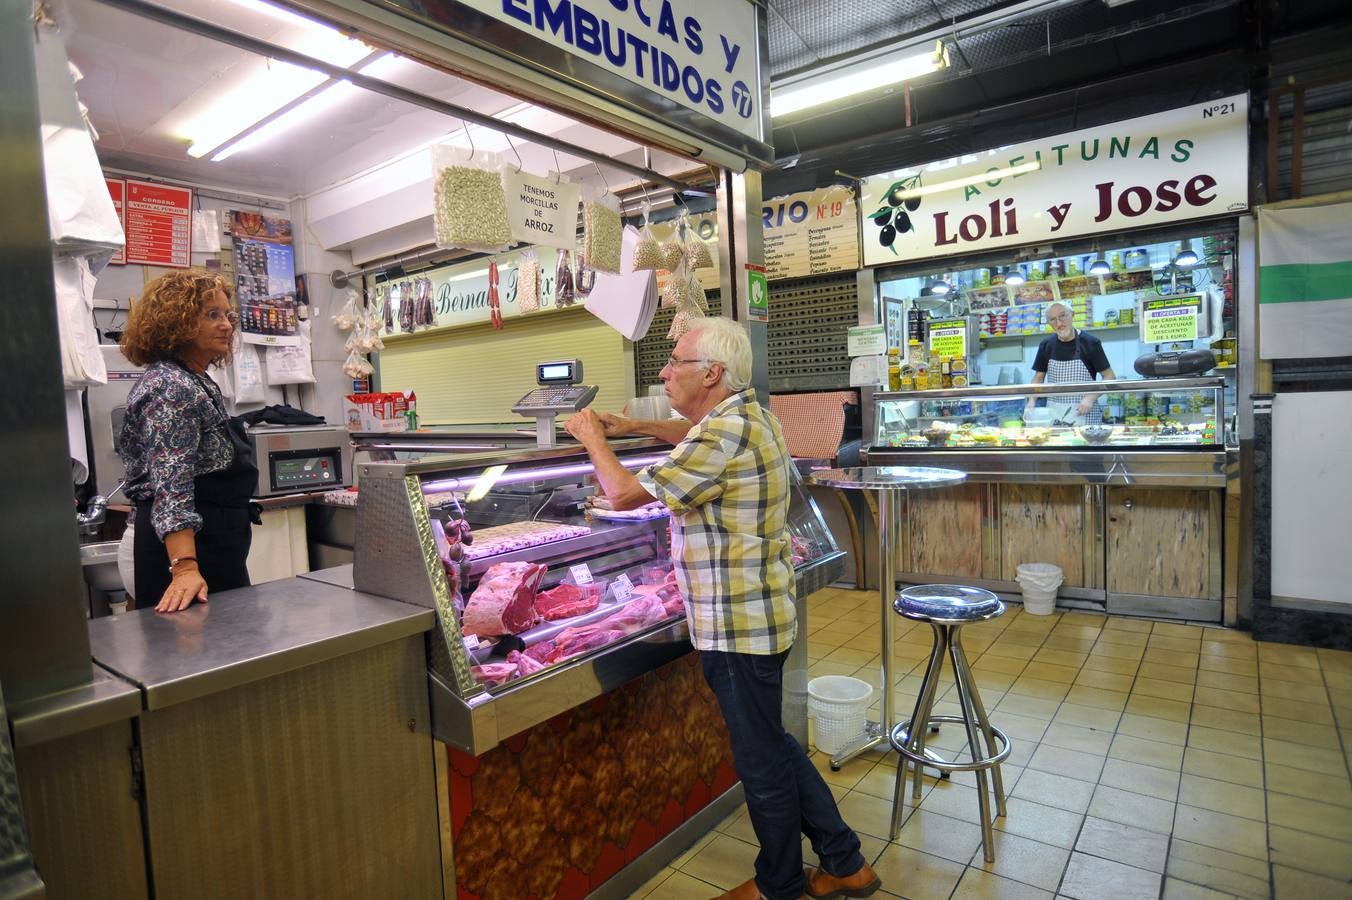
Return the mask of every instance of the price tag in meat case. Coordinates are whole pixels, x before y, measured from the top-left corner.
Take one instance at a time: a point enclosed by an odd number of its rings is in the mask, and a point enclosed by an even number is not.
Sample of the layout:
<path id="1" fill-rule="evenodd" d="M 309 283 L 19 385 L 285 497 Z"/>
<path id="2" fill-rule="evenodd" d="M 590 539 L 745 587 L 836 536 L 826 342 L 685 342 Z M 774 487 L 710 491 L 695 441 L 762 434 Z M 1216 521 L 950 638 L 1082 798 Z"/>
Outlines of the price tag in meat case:
<path id="1" fill-rule="evenodd" d="M 578 585 L 585 585 L 593 583 L 593 577 L 586 563 L 579 563 L 570 566 L 569 570 L 572 576 L 574 583 Z"/>
<path id="2" fill-rule="evenodd" d="M 191 221 L 192 193 L 191 189 L 127 179 L 123 214 L 126 243 L 125 261 L 130 264 L 180 268 L 187 268 L 191 262 Z"/>
<path id="3" fill-rule="evenodd" d="M 124 244 L 112 257 L 109 262 L 115 265 L 122 265 L 127 262 L 125 237 L 126 229 L 125 204 L 126 183 L 123 179 L 105 178 L 106 183 L 117 215 L 124 231 Z"/>
<path id="4" fill-rule="evenodd" d="M 626 573 L 620 573 L 612 584 L 612 588 L 615 598 L 619 602 L 625 602 L 632 598 L 634 591 L 634 586 Z"/>

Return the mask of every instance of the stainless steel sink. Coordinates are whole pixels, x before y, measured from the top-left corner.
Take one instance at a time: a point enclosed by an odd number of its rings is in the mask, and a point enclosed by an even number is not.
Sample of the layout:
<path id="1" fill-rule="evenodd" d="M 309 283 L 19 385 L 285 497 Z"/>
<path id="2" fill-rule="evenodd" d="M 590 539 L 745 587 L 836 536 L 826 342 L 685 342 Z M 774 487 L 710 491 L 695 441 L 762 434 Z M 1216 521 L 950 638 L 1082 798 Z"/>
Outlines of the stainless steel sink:
<path id="1" fill-rule="evenodd" d="M 117 560 L 119 541 L 107 541 L 80 545 L 79 549 L 83 575 L 86 582 L 92 587 L 102 591 L 123 590 L 123 585 L 117 566 Z"/>

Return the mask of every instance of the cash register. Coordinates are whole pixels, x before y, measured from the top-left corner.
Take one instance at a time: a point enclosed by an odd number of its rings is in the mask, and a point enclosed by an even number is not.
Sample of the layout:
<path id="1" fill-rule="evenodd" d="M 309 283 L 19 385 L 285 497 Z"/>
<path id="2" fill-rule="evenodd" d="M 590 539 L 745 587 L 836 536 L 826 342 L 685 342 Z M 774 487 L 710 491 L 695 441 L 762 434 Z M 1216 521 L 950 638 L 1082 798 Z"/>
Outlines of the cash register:
<path id="1" fill-rule="evenodd" d="M 582 384 L 583 366 L 580 359 L 537 362 L 536 369 L 537 387 L 526 394 L 512 406 L 512 411 L 520 415 L 536 419 L 537 445 L 542 448 L 556 447 L 555 419 L 559 414 L 577 412 L 592 403 L 598 391 L 598 386 Z"/>

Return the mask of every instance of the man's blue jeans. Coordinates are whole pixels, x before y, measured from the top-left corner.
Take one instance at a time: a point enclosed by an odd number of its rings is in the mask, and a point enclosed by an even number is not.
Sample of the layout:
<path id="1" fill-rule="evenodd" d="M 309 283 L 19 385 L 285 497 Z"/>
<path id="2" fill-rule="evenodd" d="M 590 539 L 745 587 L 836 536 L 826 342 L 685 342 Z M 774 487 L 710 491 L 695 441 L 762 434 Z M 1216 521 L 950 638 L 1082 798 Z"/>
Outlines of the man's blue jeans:
<path id="1" fill-rule="evenodd" d="M 700 654 L 704 675 L 721 708 L 729 732 L 736 772 L 744 787 L 749 815 L 760 845 L 755 879 L 762 895 L 770 900 L 785 900 L 802 896 L 805 886 L 800 834 L 806 834 L 824 872 L 841 878 L 853 874 L 865 863 L 856 834 L 843 822 L 829 788 L 796 740 L 784 730 L 781 715 L 783 663 L 788 653 L 765 655 L 704 651 Z"/>

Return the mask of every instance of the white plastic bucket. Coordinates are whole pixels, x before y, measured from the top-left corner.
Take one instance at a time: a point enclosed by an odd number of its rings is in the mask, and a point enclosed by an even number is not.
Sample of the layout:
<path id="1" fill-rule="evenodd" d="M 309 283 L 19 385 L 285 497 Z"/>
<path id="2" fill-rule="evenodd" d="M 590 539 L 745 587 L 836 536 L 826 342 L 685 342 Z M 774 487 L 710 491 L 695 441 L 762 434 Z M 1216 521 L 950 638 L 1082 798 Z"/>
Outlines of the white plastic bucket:
<path id="1" fill-rule="evenodd" d="M 1016 578 L 1022 589 L 1025 612 L 1036 615 L 1048 615 L 1054 613 L 1056 596 L 1063 579 L 1063 570 L 1058 566 L 1046 563 L 1024 563 L 1017 567 Z"/>
<path id="2" fill-rule="evenodd" d="M 865 733 L 867 711 L 873 695 L 873 687 L 866 682 L 853 677 L 832 675 L 815 677 L 808 684 L 808 711 L 814 723 L 815 744 L 822 752 L 835 754 Z"/>

